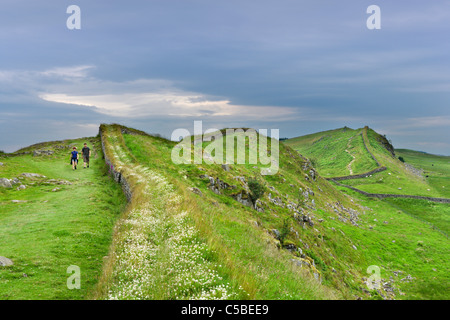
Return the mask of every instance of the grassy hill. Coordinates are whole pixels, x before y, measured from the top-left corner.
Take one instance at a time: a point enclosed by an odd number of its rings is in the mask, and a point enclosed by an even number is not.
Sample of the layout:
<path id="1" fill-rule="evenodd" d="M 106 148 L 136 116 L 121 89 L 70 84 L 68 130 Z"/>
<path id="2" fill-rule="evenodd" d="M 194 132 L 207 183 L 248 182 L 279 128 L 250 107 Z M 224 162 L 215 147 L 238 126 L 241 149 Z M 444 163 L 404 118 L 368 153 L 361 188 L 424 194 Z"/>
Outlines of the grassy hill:
<path id="1" fill-rule="evenodd" d="M 380 167 L 386 167 L 386 170 L 365 176 L 360 179 L 346 179 L 345 184 L 355 187 L 366 192 L 373 193 L 403 194 L 433 197 L 450 197 L 449 190 L 444 187 L 450 176 L 449 164 L 450 157 L 429 156 L 439 159 L 433 170 L 432 178 L 426 176 L 421 168 L 432 162 L 425 154 L 421 154 L 422 158 L 417 157 L 420 153 L 414 153 L 415 156 L 405 155 L 408 160 L 404 163 L 397 158 L 402 155 L 401 150 L 394 156 L 392 147 L 385 137 L 366 127 L 361 129 L 355 129 L 343 128 L 286 140 L 285 144 L 291 147 L 311 160 L 321 174 L 328 178 L 361 174 Z"/>
<path id="2" fill-rule="evenodd" d="M 361 200 L 369 207 L 378 210 L 382 208 L 399 214 L 406 215 L 421 222 L 443 236 L 443 247 L 447 249 L 448 235 L 450 228 L 450 206 L 446 203 L 439 203 L 425 199 L 401 198 L 386 198 L 381 200 L 369 198 L 357 192 L 333 182 L 332 178 L 346 176 L 340 183 L 370 193 L 379 194 L 406 195 L 445 198 L 450 198 L 449 188 L 450 170 L 450 157 L 433 155 L 415 151 L 402 149 L 394 149 L 386 137 L 380 135 L 370 128 L 366 127 L 354 130 L 347 128 L 332 130 L 287 140 L 285 143 L 304 155 L 313 159 L 320 173 L 326 175 L 339 190 Z M 349 153 L 349 148 L 358 137 L 362 139 L 363 143 L 359 145 L 359 149 L 352 151 L 353 155 L 360 154 L 351 159 L 345 155 Z M 435 285 L 424 281 L 417 290 L 425 292 Z M 370 165 L 360 170 L 355 168 L 355 164 L 359 161 L 365 162 Z M 378 167 L 380 172 L 364 174 Z M 402 233 L 394 231 L 391 236 L 399 235 Z M 448 279 L 443 289 L 448 290 Z M 434 288 L 434 292 L 440 291 Z M 441 286 L 436 282 L 437 287 Z"/>
<path id="3" fill-rule="evenodd" d="M 0 178 L 16 179 L 17 183 L 10 188 L 0 188 L 0 255 L 13 260 L 14 266 L 0 267 L 0 299 L 86 299 L 95 287 L 102 270 L 103 258 L 107 255 L 112 236 L 112 229 L 125 204 L 125 198 L 120 188 L 107 174 L 102 157 L 99 138 L 84 138 L 86 139 L 49 142 L 17 151 L 24 154 L 1 155 Z M 70 146 L 75 145 L 80 149 L 85 141 L 93 151 L 90 169 L 82 169 L 81 161 L 78 170 L 74 171 L 69 163 Z M 68 290 L 67 285 L 68 274 L 66 269 L 72 265 L 80 266 L 82 283 L 80 290 Z M 33 156 L 34 150 L 52 150 L 52 155 Z M 35 176 L 28 177 L 23 174 L 31 173 Z"/>
<path id="4" fill-rule="evenodd" d="M 175 164 L 172 160 L 173 150 L 177 143 L 118 125 L 102 125 L 100 129 L 103 152 L 100 148 L 100 138 L 89 139 L 97 151 L 97 161 L 89 170 L 73 172 L 66 162 L 67 151 L 36 157 L 28 155 L 1 158 L 0 177 L 12 178 L 25 170 L 68 181 L 73 182 L 55 193 L 41 185 L 21 191 L 0 188 L 2 203 L 9 206 L 0 214 L 0 237 L 9 237 L 0 242 L 0 255 L 14 259 L 14 267 L 0 267 L 0 299 L 36 297 L 44 288 L 50 298 L 61 299 L 84 298 L 107 299 L 425 299 L 448 299 L 448 238 L 419 219 L 416 212 L 405 212 L 404 203 L 368 198 L 325 179 L 313 166 L 312 162 L 284 143 L 279 146 L 279 171 L 273 175 L 261 175 L 263 165 L 251 163 L 247 157 L 244 164 Z M 375 153 L 386 164 L 401 162 L 379 147 L 371 131 L 346 129 L 343 136 L 332 148 L 345 147 L 336 160 L 349 155 L 353 174 L 378 167 L 370 154 Z M 82 291 L 68 290 L 65 285 L 67 265 L 83 265 Z M 40 264 L 33 261 L 37 255 L 44 261 L 50 260 L 41 289 L 34 289 L 30 277 L 21 277 L 22 270 L 41 278 Z M 372 290 L 365 282 L 374 275 L 367 269 L 374 266 L 380 269 L 381 286 Z M 31 234 L 26 226 L 33 213 L 40 216 L 33 224 L 43 237 Z M 213 141 L 196 144 L 193 137 L 192 157 L 196 146 L 211 153 Z M 19 205 L 28 209 L 15 210 L 8 201 L 14 198 L 28 201 Z M 42 241 L 38 254 L 35 248 L 26 248 L 29 243 Z M 437 215 L 445 205 L 436 203 L 432 209 Z M 250 139 L 245 139 L 245 150 L 255 148 Z M 216 139 L 215 144 L 224 144 L 231 135 Z M 118 185 L 113 183 L 111 177 L 120 184 L 128 198 L 128 204 Z M 80 243 L 80 237 L 87 229 L 91 234 Z M 51 212 L 44 209 L 40 199 L 53 208 Z M 339 175 L 349 174 L 350 170 L 339 168 Z M 374 139 L 364 152 L 360 146 Z M 57 281 L 45 282 L 52 275 L 57 275 Z M 317 135 L 309 141 L 319 141 L 322 136 Z M 342 167 L 348 167 L 349 162 L 342 160 Z M 370 166 L 358 159 L 364 157 Z M 4 243 L 17 243 L 14 248 Z M 81 204 L 75 209 L 73 203 Z"/>
<path id="5" fill-rule="evenodd" d="M 433 189 L 438 190 L 441 195 L 450 198 L 450 157 L 446 156 L 434 155 L 422 152 L 404 149 L 396 149 L 395 151 L 397 156 L 403 158 L 406 165 L 411 165 L 419 169 L 427 182 Z"/>
<path id="6" fill-rule="evenodd" d="M 372 158 L 363 143 L 362 129 L 354 130 L 346 127 L 339 129 L 316 133 L 286 140 L 285 143 L 310 159 L 314 165 L 324 177 L 342 176 L 366 172 L 376 168 L 377 164 Z"/>

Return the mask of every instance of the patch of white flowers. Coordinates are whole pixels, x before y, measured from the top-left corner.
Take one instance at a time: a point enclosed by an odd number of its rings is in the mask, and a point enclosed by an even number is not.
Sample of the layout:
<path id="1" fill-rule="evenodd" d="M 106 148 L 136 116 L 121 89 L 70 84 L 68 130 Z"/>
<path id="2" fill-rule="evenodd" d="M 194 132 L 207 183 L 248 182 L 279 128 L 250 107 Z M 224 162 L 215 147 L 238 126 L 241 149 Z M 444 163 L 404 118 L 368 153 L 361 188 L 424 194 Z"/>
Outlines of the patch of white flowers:
<path id="1" fill-rule="evenodd" d="M 223 279 L 217 270 L 221 267 L 210 259 L 211 252 L 205 243 L 199 239 L 198 234 L 186 211 L 180 210 L 180 204 L 183 200 L 163 176 L 139 165 L 126 165 L 123 161 L 127 162 L 125 153 L 118 146 L 112 147 L 117 165 L 127 168 L 141 182 L 147 184 L 142 194 L 147 201 L 137 209 L 133 210 L 119 226 L 121 234 L 115 250 L 115 262 L 113 274 L 113 283 L 109 290 L 108 299 L 229 299 L 238 298 L 236 291 L 244 292 L 242 288 L 235 290 Z"/>

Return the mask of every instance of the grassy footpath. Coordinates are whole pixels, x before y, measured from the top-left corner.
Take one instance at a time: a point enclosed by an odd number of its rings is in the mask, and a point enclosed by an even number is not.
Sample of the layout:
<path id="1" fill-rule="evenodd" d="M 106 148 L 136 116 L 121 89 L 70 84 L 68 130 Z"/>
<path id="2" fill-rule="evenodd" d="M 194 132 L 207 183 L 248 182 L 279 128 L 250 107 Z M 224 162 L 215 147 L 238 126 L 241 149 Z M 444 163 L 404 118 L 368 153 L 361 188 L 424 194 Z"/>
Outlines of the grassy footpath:
<path id="1" fill-rule="evenodd" d="M 22 179 L 13 189 L 0 188 L 0 255 L 14 260 L 14 266 L 0 268 L 0 299 L 334 299 L 449 299 L 449 246 L 447 236 L 431 227 L 431 223 L 448 232 L 448 205 L 407 199 L 372 199 L 348 189 L 339 187 L 315 174 L 309 161 L 287 146 L 280 144 L 279 171 L 276 175 L 261 176 L 261 166 L 249 163 L 224 167 L 219 164 L 173 164 L 171 153 L 176 143 L 117 125 L 101 125 L 106 154 L 123 181 L 127 182 L 134 194 L 128 205 L 119 185 L 109 177 L 102 156 L 99 137 L 70 141 L 45 143 L 22 151 L 38 148 L 56 150 L 55 155 L 35 157 L 28 155 L 0 158 L 0 177 Z M 69 150 L 55 147 L 75 143 L 79 148 L 87 140 L 94 151 L 91 169 L 72 171 L 69 161 Z M 406 177 L 410 174 L 377 143 L 367 146 L 389 167 L 385 184 L 395 187 L 393 172 Z M 344 132 L 348 137 L 337 143 L 347 149 L 341 156 L 355 155 L 361 147 L 361 135 L 347 128 Z M 81 267 L 81 290 L 67 290 L 66 282 L 70 275 L 65 272 L 71 264 Z M 369 291 L 364 280 L 372 274 L 367 271 L 368 266 L 379 266 L 383 288 Z M 250 183 L 255 178 L 263 191 L 256 209 L 236 199 L 247 199 L 251 192 Z M 41 174 L 47 177 L 24 178 L 24 172 Z M 404 180 L 412 189 L 416 180 Z M 342 161 L 342 168 L 347 171 L 349 162 Z M 417 176 L 421 188 L 428 185 Z M 26 190 L 15 190 L 21 184 L 26 185 Z M 208 148 L 212 144 L 204 142 L 203 147 Z M 373 131 L 368 134 L 374 142 Z M 222 185 L 219 191 L 212 187 Z"/>
<path id="2" fill-rule="evenodd" d="M 199 232 L 199 236 L 212 248 L 212 256 L 218 265 L 221 274 L 237 287 L 243 288 L 244 292 L 238 297 L 246 299 L 317 299 L 336 298 L 335 293 L 326 287 L 321 286 L 310 277 L 307 272 L 296 270 L 289 261 L 292 257 L 288 252 L 278 250 L 269 239 L 263 229 L 257 227 L 254 222 L 261 219 L 256 211 L 244 207 L 235 201 L 224 195 L 220 196 L 211 191 L 207 191 L 205 182 L 200 182 L 198 176 L 206 172 L 193 165 L 175 165 L 171 162 L 170 153 L 173 143 L 162 139 L 146 136 L 124 135 L 124 139 L 128 148 L 140 163 L 164 174 L 178 189 L 183 191 L 186 207 Z M 217 176 L 222 176 L 224 171 L 219 165 L 208 165 L 206 171 Z M 199 197 L 188 190 L 189 186 L 194 184 L 202 189 L 203 196 Z M 240 174 L 248 176 L 248 168 L 242 166 Z"/>
<path id="3" fill-rule="evenodd" d="M 230 172 L 226 178 L 222 176 L 226 172 L 217 164 L 204 169 L 194 165 L 176 165 L 171 160 L 171 151 L 175 143 L 148 135 L 122 134 L 120 128 L 105 125 L 102 132 L 110 158 L 114 160 L 114 166 L 131 185 L 134 190 L 133 198 L 124 217 L 117 226 L 115 239 L 112 249 L 114 260 L 105 267 L 105 273 L 99 287 L 99 298 L 120 299 L 310 299 L 328 299 L 336 297 L 332 289 L 320 285 L 307 271 L 294 266 L 290 261 L 293 257 L 288 251 L 277 249 L 276 240 L 267 234 L 267 230 L 256 225 L 257 212 L 240 204 L 225 194 L 217 195 L 206 187 L 206 183 L 198 177 L 206 171 L 230 181 Z M 196 195 L 189 188 L 195 185 L 201 188 L 203 196 Z"/>
<path id="4" fill-rule="evenodd" d="M 375 169 L 377 165 L 365 148 L 362 140 L 361 129 L 354 130 L 349 128 L 341 128 L 339 129 L 331 130 L 294 138 L 286 140 L 284 143 L 310 159 L 314 165 L 324 177 L 329 177 L 344 176 L 352 174 L 360 174 Z"/>
<path id="5" fill-rule="evenodd" d="M 394 292 L 396 299 L 447 299 L 448 239 L 413 215 L 394 208 L 387 202 L 374 199 L 367 199 L 347 189 L 341 188 L 343 192 L 352 196 L 355 201 L 339 193 L 327 182 L 320 178 L 316 182 L 304 179 L 304 171 L 300 169 L 306 163 L 281 144 L 280 149 L 280 171 L 277 175 L 261 177 L 253 165 L 232 165 L 229 172 L 222 169 L 220 165 L 176 165 L 171 162 L 170 152 L 175 143 L 166 140 L 145 135 L 123 134 L 123 150 L 135 164 L 162 175 L 177 190 L 189 218 L 198 232 L 198 239 L 209 248 L 208 260 L 220 268 L 215 270 L 234 288 L 242 288 L 250 299 L 321 299 L 340 298 L 351 299 L 358 297 L 377 299 Z M 266 211 L 260 212 L 244 206 L 231 198 L 232 193 L 240 192 L 241 185 L 235 181 L 237 176 L 248 178 L 258 176 L 267 188 L 262 200 Z M 282 245 L 301 248 L 303 253 L 314 260 L 316 269 L 321 273 L 322 284 L 310 280 L 307 270 L 295 270 L 289 260 L 297 256 L 280 246 L 270 233 L 274 229 L 283 230 L 283 221 L 287 221 L 290 231 Z M 298 223 L 288 208 L 275 205 L 269 201 L 269 192 L 285 201 L 298 201 L 298 188 L 314 190 L 315 209 L 311 209 L 311 200 L 303 199 L 303 211 L 314 218 L 314 227 L 309 227 Z M 379 266 L 384 290 L 367 295 L 364 279 L 370 276 L 366 269 L 370 266 Z M 224 189 L 219 195 L 209 189 L 209 179 L 198 178 L 206 174 L 238 186 L 230 192 Z M 359 210 L 357 225 L 350 222 L 341 205 Z M 189 191 L 192 186 L 202 191 L 201 197 Z M 357 207 L 356 202 L 361 203 L 365 207 Z M 439 212 L 439 204 L 434 211 Z M 157 199 L 161 195 L 153 195 Z"/>
<path id="6" fill-rule="evenodd" d="M 119 186 L 107 175 L 97 137 L 87 139 L 48 143 L 39 147 L 55 150 L 55 155 L 34 157 L 27 155 L 0 159 L 5 165 L 0 167 L 0 177 L 10 178 L 21 177 L 21 173 L 35 173 L 46 176 L 46 178 L 25 178 L 20 182 L 28 188 L 20 191 L 16 190 L 17 185 L 12 189 L 0 188 L 0 256 L 4 256 L 13 260 L 14 266 L 0 268 L 0 299 L 84 299 L 89 297 L 96 284 L 102 269 L 103 257 L 107 255 L 112 236 L 112 229 L 126 201 Z M 55 149 L 54 146 L 74 144 L 80 149 L 86 140 L 91 148 L 94 142 L 93 154 L 90 169 L 82 169 L 82 161 L 76 171 L 72 171 L 69 161 L 69 149 Z M 69 290 L 66 285 L 69 275 L 66 270 L 71 264 L 80 267 L 81 277 L 81 289 Z M 59 185 L 48 180 L 67 181 L 72 184 Z M 26 201 L 21 203 L 13 203 L 12 199 Z"/>

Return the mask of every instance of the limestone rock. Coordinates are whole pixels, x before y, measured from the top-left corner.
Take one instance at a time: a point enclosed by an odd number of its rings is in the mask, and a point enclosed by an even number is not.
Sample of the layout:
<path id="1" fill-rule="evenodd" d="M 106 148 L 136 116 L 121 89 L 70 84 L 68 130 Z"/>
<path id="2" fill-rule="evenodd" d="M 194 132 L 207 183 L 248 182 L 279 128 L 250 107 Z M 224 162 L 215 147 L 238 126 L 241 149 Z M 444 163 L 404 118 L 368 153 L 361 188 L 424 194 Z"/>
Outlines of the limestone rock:
<path id="1" fill-rule="evenodd" d="M 33 155 L 33 157 L 45 155 L 53 155 L 54 153 L 54 151 L 50 150 L 34 150 Z"/>
<path id="2" fill-rule="evenodd" d="M 16 178 L 11 179 L 10 182 L 12 185 L 21 184 L 20 180 L 16 177 Z"/>
<path id="3" fill-rule="evenodd" d="M 202 194 L 201 190 L 195 187 L 193 187 L 189 189 L 194 193 L 199 195 L 202 196 Z"/>
<path id="4" fill-rule="evenodd" d="M 42 175 L 34 173 L 22 173 L 22 177 L 23 176 L 27 178 L 47 178 L 43 175 Z"/>
<path id="5" fill-rule="evenodd" d="M 0 187 L 8 188 L 12 188 L 12 185 L 9 179 L 5 178 L 0 178 Z"/>
<path id="6" fill-rule="evenodd" d="M 243 190 L 243 191 L 233 196 L 234 199 L 244 205 L 250 207 L 254 207 L 254 205 L 247 192 Z"/>
<path id="7" fill-rule="evenodd" d="M 6 266 L 10 266 L 13 265 L 13 261 L 5 257 L 1 256 L 0 257 L 0 267 Z"/>

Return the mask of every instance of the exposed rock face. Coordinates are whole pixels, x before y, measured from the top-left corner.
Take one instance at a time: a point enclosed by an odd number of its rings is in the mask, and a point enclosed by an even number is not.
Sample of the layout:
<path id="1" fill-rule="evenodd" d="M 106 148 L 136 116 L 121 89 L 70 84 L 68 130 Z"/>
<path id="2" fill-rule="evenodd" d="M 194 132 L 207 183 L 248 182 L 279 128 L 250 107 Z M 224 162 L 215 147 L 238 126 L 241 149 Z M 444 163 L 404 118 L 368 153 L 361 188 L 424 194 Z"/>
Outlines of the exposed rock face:
<path id="1" fill-rule="evenodd" d="M 217 194 L 221 194 L 221 190 L 226 189 L 230 187 L 230 185 L 223 181 L 218 178 L 216 179 L 212 178 L 214 177 L 209 177 L 210 183 L 209 188 Z"/>
<path id="2" fill-rule="evenodd" d="M 43 182 L 44 184 L 59 185 L 72 185 L 72 183 L 66 180 L 59 180 L 53 179 L 49 179 Z"/>
<path id="3" fill-rule="evenodd" d="M 395 157 L 395 152 L 394 148 L 387 138 L 384 136 L 380 136 L 376 138 L 383 146 L 392 156 L 393 157 Z"/>
<path id="4" fill-rule="evenodd" d="M 9 179 L 5 178 L 0 178 L 0 187 L 8 188 L 12 188 L 12 185 Z"/>
<path id="5" fill-rule="evenodd" d="M 47 155 L 53 155 L 54 153 L 54 151 L 50 150 L 34 150 L 33 155 L 34 157 L 38 156 Z"/>
<path id="6" fill-rule="evenodd" d="M 357 211 L 353 209 L 344 207 L 340 202 L 337 202 L 333 204 L 328 204 L 338 216 L 338 219 L 342 222 L 347 223 L 345 222 L 350 221 L 351 225 L 358 226 L 358 221 L 360 213 Z"/>
<path id="7" fill-rule="evenodd" d="M 23 176 L 27 178 L 46 178 L 46 176 L 34 173 L 22 173 L 22 177 Z"/>
<path id="8" fill-rule="evenodd" d="M 309 175 L 314 182 L 316 179 L 316 173 L 314 169 L 310 169 L 309 174 Z"/>
<path id="9" fill-rule="evenodd" d="M 268 197 L 270 202 L 278 206 L 284 207 L 285 206 L 281 198 L 280 197 L 276 197 L 272 198 L 272 194 L 270 193 L 269 192 Z"/>
<path id="10" fill-rule="evenodd" d="M 13 186 L 17 184 L 21 184 L 21 182 L 17 177 L 12 179 L 11 178 L 10 182 Z"/>
<path id="11" fill-rule="evenodd" d="M 10 266 L 13 265 L 13 261 L 5 257 L 1 256 L 0 257 L 0 267 L 6 266 Z"/>
<path id="12" fill-rule="evenodd" d="M 314 277 L 317 281 L 321 282 L 322 279 L 321 278 L 320 272 L 316 269 L 315 265 L 314 260 L 306 256 L 304 257 L 306 258 L 299 258 L 291 259 L 291 262 L 295 265 L 301 268 L 305 267 L 310 269 Z"/>
<path id="13" fill-rule="evenodd" d="M 255 202 L 254 206 L 255 210 L 257 210 L 259 212 L 265 212 L 264 205 L 263 207 L 263 202 L 261 200 L 257 199 Z"/>
<path id="14" fill-rule="evenodd" d="M 243 191 L 237 194 L 238 195 L 233 196 L 234 199 L 244 205 L 250 207 L 254 207 L 253 203 L 247 192 Z"/>
<path id="15" fill-rule="evenodd" d="M 193 187 L 189 189 L 192 191 L 192 192 L 201 196 L 203 196 L 202 192 L 200 191 L 201 190 L 195 187 Z"/>

